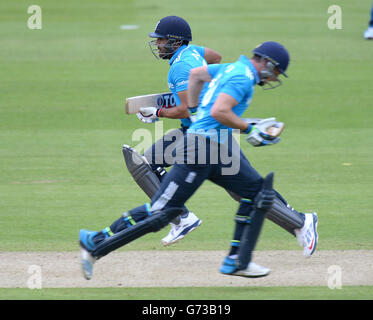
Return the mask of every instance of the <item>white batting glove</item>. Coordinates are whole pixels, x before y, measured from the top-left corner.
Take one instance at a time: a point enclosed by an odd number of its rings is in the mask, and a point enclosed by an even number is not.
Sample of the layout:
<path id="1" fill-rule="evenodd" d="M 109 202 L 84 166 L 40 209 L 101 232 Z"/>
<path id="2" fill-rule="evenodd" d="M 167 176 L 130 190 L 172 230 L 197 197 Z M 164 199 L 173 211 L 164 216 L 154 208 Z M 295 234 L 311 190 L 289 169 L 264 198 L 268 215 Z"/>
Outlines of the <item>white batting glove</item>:
<path id="1" fill-rule="evenodd" d="M 268 128 L 282 124 L 283 123 L 277 122 L 275 118 L 267 118 L 260 121 L 254 125 L 250 124 L 246 132 L 247 134 L 246 140 L 252 145 L 256 147 L 269 145 L 276 144 L 280 141 L 280 137 L 273 136 L 267 133 Z"/>
<path id="2" fill-rule="evenodd" d="M 142 122 L 147 123 L 153 123 L 159 120 L 159 110 L 161 110 L 154 107 L 142 107 L 141 109 L 140 107 L 140 112 L 136 113 L 137 116 Z"/>

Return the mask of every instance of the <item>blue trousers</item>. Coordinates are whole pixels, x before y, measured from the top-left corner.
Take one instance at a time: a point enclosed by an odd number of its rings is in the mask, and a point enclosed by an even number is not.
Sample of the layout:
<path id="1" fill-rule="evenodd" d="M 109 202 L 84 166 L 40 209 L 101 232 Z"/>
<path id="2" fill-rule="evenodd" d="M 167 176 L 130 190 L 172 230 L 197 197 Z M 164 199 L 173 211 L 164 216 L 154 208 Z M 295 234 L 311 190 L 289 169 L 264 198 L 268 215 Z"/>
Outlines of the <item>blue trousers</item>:
<path id="1" fill-rule="evenodd" d="M 260 175 L 251 165 L 231 135 L 224 143 L 218 143 L 204 138 L 196 142 L 200 136 L 196 135 L 186 134 L 179 142 L 174 153 L 176 163 L 162 181 L 159 189 L 151 201 L 151 206 L 146 204 L 135 208 L 126 212 L 108 228 L 104 228 L 93 240 L 99 242 L 109 237 L 108 230 L 115 234 L 134 225 L 138 222 L 145 219 L 154 212 L 169 208 L 184 207 L 185 202 L 195 193 L 205 180 L 209 180 L 225 189 L 234 193 L 242 198 L 236 214 L 236 224 L 230 254 L 234 254 L 238 247 L 233 245 L 239 243 L 244 227 L 253 219 L 263 221 L 264 217 L 255 214 L 253 207 L 253 201 L 262 187 L 263 179 Z M 252 232 L 259 236 L 261 224 Z"/>
<path id="2" fill-rule="evenodd" d="M 252 201 L 260 190 L 262 186 L 263 179 L 259 173 L 253 168 L 232 136 L 230 135 L 223 145 L 207 139 L 202 139 L 203 144 L 191 142 L 199 136 L 187 134 L 180 139 L 173 153 L 175 155 L 173 168 L 162 178 L 161 186 L 151 200 L 151 206 L 145 204 L 128 211 L 125 215 L 125 219 L 119 219 L 111 225 L 110 230 L 115 233 L 131 225 L 130 221 L 138 222 L 144 219 L 155 211 L 162 210 L 168 208 L 183 207 L 188 199 L 195 193 L 206 179 L 237 195 L 241 198 L 237 214 L 238 216 L 249 217 L 252 211 Z M 239 233 L 235 238 L 239 237 Z"/>
<path id="3" fill-rule="evenodd" d="M 184 137 L 184 142 L 179 148 L 183 148 L 183 152 L 175 151 L 183 156 L 178 158 L 177 162 L 163 180 L 160 188 L 152 199 L 151 206 L 153 211 L 171 207 L 182 207 L 186 202 L 202 184 L 205 180 L 209 180 L 225 189 L 230 191 L 249 201 L 254 199 L 261 188 L 263 179 L 260 175 L 251 165 L 237 144 L 235 144 L 231 135 L 224 145 L 215 142 L 205 138 L 205 143 L 202 147 L 197 144 L 192 145 L 188 139 L 194 136 L 187 133 Z M 236 171 L 234 174 L 229 174 L 229 169 L 235 161 Z M 231 158 L 231 162 L 227 163 L 225 155 Z"/>

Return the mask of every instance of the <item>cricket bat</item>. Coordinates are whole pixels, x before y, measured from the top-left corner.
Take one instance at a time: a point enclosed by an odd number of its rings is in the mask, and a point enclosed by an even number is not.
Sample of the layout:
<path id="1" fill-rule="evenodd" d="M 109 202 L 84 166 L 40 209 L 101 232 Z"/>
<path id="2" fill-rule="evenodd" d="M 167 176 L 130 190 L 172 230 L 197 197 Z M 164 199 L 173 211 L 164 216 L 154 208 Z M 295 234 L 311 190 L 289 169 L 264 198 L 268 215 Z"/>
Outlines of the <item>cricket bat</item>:
<path id="1" fill-rule="evenodd" d="M 169 93 L 163 93 L 151 94 L 139 96 L 131 97 L 126 99 L 125 110 L 126 114 L 134 114 L 139 112 L 140 108 L 145 107 L 167 108 L 171 108 L 176 106 L 176 102 L 174 97 L 172 93 L 168 92 Z"/>

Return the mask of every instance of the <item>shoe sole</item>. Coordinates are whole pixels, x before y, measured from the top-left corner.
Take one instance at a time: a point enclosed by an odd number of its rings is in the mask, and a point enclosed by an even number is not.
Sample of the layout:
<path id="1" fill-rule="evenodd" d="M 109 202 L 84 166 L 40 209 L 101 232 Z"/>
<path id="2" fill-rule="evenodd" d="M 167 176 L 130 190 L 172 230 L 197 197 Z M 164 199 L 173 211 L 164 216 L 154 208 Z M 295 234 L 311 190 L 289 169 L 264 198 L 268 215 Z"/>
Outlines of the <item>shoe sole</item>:
<path id="1" fill-rule="evenodd" d="M 93 275 L 93 263 L 92 263 L 86 259 L 83 255 L 83 250 L 90 254 L 91 250 L 88 249 L 81 240 L 79 240 L 79 244 L 81 248 L 81 268 L 83 275 L 86 280 L 88 280 L 92 279 Z M 92 270 L 88 271 L 86 270 L 90 269 Z M 87 266 L 87 265 L 91 267 L 89 268 Z"/>
<path id="2" fill-rule="evenodd" d="M 315 243 L 314 243 L 312 251 L 309 254 L 305 255 L 307 259 L 308 258 L 311 257 L 316 250 L 316 248 L 318 244 L 318 235 L 317 230 L 318 222 L 318 218 L 316 213 L 314 213 L 313 216 L 313 227 L 315 231 Z"/>
<path id="3" fill-rule="evenodd" d="M 81 266 L 83 275 L 86 280 L 90 280 L 93 276 L 93 263 L 84 257 L 84 251 L 88 253 L 89 253 L 84 246 L 81 245 Z"/>
<path id="4" fill-rule="evenodd" d="M 197 220 L 198 224 L 190 229 L 189 228 L 188 232 L 180 236 L 174 240 L 170 242 L 166 242 L 162 241 L 163 246 L 168 246 L 174 244 L 185 237 L 187 235 L 196 229 L 201 225 L 202 221 L 203 220 Z"/>
<path id="5" fill-rule="evenodd" d="M 314 253 L 318 244 L 318 231 L 317 233 L 318 219 L 316 212 L 313 218 L 314 228 L 316 237 L 315 238 L 315 242 L 314 247 L 311 253 L 311 255 Z"/>
<path id="6" fill-rule="evenodd" d="M 252 275 L 243 273 L 240 274 L 239 271 L 231 274 L 229 274 L 227 275 L 240 276 L 250 278 L 257 278 L 264 277 L 270 274 L 270 271 L 269 271 L 266 273 L 254 274 L 250 274 Z"/>
<path id="7" fill-rule="evenodd" d="M 92 265 L 86 260 L 82 260 L 82 271 L 83 275 L 86 280 L 91 280 L 93 276 L 93 272 L 91 272 L 85 271 L 89 268 L 85 265 Z"/>

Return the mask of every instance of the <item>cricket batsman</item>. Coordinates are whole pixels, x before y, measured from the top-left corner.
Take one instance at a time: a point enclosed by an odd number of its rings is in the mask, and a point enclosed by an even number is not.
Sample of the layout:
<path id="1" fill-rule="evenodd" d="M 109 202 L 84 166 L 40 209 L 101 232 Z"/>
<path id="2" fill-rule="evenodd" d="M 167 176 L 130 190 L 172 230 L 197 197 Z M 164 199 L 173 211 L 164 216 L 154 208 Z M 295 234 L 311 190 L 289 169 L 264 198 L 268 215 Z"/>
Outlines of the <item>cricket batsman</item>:
<path id="1" fill-rule="evenodd" d="M 180 119 L 182 128 L 173 130 L 156 142 L 144 153 L 145 159 L 136 153 L 131 147 L 124 145 L 123 150 L 124 157 L 129 171 L 140 186 L 149 197 L 153 197 L 166 173 L 163 167 L 168 167 L 174 164 L 167 161 L 166 149 L 178 139 L 182 139 L 191 124 L 191 119 L 196 115 L 197 107 L 191 108 L 187 101 L 189 74 L 193 68 L 210 65 L 216 64 L 221 61 L 221 55 L 212 49 L 191 45 L 192 36 L 189 24 L 182 18 L 175 16 L 169 16 L 160 20 L 157 24 L 154 31 L 148 35 L 155 39 L 149 43 L 155 58 L 169 60 L 170 68 L 168 76 L 168 85 L 176 100 L 177 108 L 166 108 L 144 107 L 138 115 L 139 119 L 145 123 L 152 123 L 162 117 Z M 290 206 L 287 202 L 276 190 L 275 207 L 285 207 L 293 213 L 289 217 L 270 211 L 266 217 L 297 238 L 299 245 L 304 248 L 303 252 L 306 257 L 312 256 L 316 248 L 310 245 L 311 237 L 306 237 L 309 228 L 315 219 L 315 213 L 305 213 L 299 212 Z M 201 224 L 201 220 L 194 213 L 187 211 L 183 216 L 175 218 L 171 223 L 171 229 L 167 236 L 162 239 L 163 246 L 170 245 L 181 239 Z M 231 241 L 232 249 L 230 253 L 234 254 L 238 251 L 240 232 Z M 255 49 L 256 56 L 264 58 L 268 49 L 266 45 Z M 227 190 L 230 195 L 243 207 L 247 205 L 243 199 L 231 191 Z M 201 89 L 201 97 L 207 89 L 208 84 L 206 82 Z M 280 78 L 276 80 L 276 85 L 281 84 Z M 239 148 L 233 139 L 234 148 Z M 144 163 L 136 164 L 134 159 Z M 270 87 L 271 82 L 267 82 L 266 86 Z"/>
<path id="2" fill-rule="evenodd" d="M 191 69 L 205 65 L 219 63 L 221 59 L 221 55 L 213 49 L 189 44 L 192 39 L 192 34 L 190 26 L 183 18 L 176 16 L 168 16 L 163 18 L 156 24 L 155 31 L 148 35 L 156 40 L 149 41 L 150 48 L 156 59 L 169 60 L 168 86 L 174 96 L 177 107 L 169 108 L 142 107 L 137 115 L 143 123 L 152 123 L 161 118 L 180 119 L 180 128 L 173 130 L 154 143 L 144 154 L 147 164 L 134 164 L 134 150 L 127 145 L 123 145 L 123 152 L 127 167 L 135 180 L 149 197 L 153 197 L 166 173 L 165 167 L 170 167 L 174 163 L 169 163 L 165 154 L 165 150 L 178 139 L 182 139 L 184 134 L 191 124 L 187 100 L 188 79 Z M 175 243 L 197 228 L 202 222 L 195 214 L 186 209 L 186 213 L 174 219 L 171 223 L 170 233 L 161 240 L 164 246 Z M 152 170 L 148 170 L 147 162 Z M 137 160 L 141 161 L 141 158 L 137 156 Z"/>
<path id="3" fill-rule="evenodd" d="M 305 214 L 304 217 L 284 204 L 273 188 L 274 173 L 270 173 L 264 178 L 253 168 L 240 149 L 235 149 L 232 140 L 232 130 L 236 129 L 246 136 L 246 140 L 255 147 L 268 146 L 278 143 L 280 139 L 267 133 L 268 121 L 264 120 L 256 124 L 249 123 L 240 117 L 248 107 L 252 99 L 255 85 L 275 87 L 281 84 L 280 75 L 287 76 L 286 72 L 289 62 L 289 55 L 285 47 L 276 42 L 269 41 L 262 44 L 253 50 L 254 55 L 250 58 L 243 55 L 236 62 L 228 64 L 203 66 L 193 69 L 189 75 L 188 101 L 190 106 L 198 107 L 197 117 L 178 144 L 179 160 L 161 182 L 161 186 L 152 199 L 151 203 L 142 205 L 126 212 L 108 227 L 99 231 L 80 230 L 79 238 L 82 251 L 82 269 L 87 280 L 93 276 L 93 264 L 98 259 L 126 244 L 150 232 L 157 232 L 168 224 L 172 219 L 186 212 L 184 204 L 198 189 L 206 179 L 236 194 L 241 198 L 240 205 L 236 214 L 234 235 L 237 239 L 237 246 L 232 246 L 220 269 L 222 274 L 249 277 L 266 276 L 271 271 L 252 262 L 252 253 L 255 247 L 266 215 L 276 216 L 278 224 L 293 230 L 311 255 L 317 247 L 317 214 Z M 232 154 L 239 170 L 234 173 L 224 173 L 228 166 L 221 155 Z M 205 83 L 209 84 L 207 90 L 200 95 Z M 196 139 L 204 143 L 195 143 Z"/>

